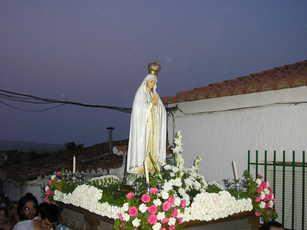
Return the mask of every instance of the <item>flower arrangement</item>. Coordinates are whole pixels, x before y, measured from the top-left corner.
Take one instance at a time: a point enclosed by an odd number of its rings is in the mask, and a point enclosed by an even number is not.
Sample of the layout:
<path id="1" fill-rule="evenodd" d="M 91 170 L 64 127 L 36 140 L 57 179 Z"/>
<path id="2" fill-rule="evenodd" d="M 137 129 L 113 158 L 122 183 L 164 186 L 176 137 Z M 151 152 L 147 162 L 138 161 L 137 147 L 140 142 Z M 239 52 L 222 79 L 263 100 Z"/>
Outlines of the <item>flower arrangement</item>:
<path id="1" fill-rule="evenodd" d="M 197 156 L 191 168 L 184 167 L 184 161 L 182 155 L 183 148 L 181 132 L 177 132 L 175 139 L 173 150 L 175 162 L 161 166 L 160 178 L 154 174 L 150 174 L 150 187 L 148 188 L 143 175 L 130 175 L 127 179 L 128 184 L 124 184 L 115 176 L 110 175 L 90 179 L 81 184 L 66 177 L 59 171 L 52 175 L 45 189 L 45 198 L 51 201 L 56 201 L 81 207 L 99 215 L 114 219 L 115 221 L 114 229 L 164 229 L 162 230 L 182 228 L 182 223 L 196 220 L 201 221 L 208 221 L 226 217 L 237 213 L 255 210 L 256 215 L 260 215 L 265 219 L 272 216 L 267 214 L 268 210 L 272 211 L 271 206 L 274 198 L 268 184 L 258 179 L 256 181 L 249 176 L 242 179 L 242 184 L 243 190 L 238 191 L 231 186 L 226 190 L 216 183 L 208 185 L 205 179 L 199 172 L 201 158 Z"/>
<path id="2" fill-rule="evenodd" d="M 54 191 L 55 192 L 57 190 L 61 190 L 61 189 L 62 172 L 57 170 L 54 174 L 49 177 L 47 184 L 44 189 L 44 199 L 43 197 L 44 202 L 49 202 L 47 203 L 53 202 Z"/>
<path id="3" fill-rule="evenodd" d="M 252 178 L 250 174 L 247 172 L 245 172 L 244 175 L 247 185 L 247 193 L 249 198 L 250 196 L 253 201 L 253 204 L 255 215 L 261 219 L 261 222 L 268 222 L 277 218 L 278 216 L 274 208 L 275 202 L 275 197 L 271 188 L 269 182 L 265 181 L 261 175 L 257 175 L 256 179 Z"/>
<path id="4" fill-rule="evenodd" d="M 259 177 L 255 180 L 256 186 L 256 195 L 254 201 L 254 203 L 255 215 L 262 218 L 264 222 L 267 222 L 278 217 L 275 210 L 274 209 L 275 198 L 272 190 L 269 184 L 269 182 L 265 181 L 264 181 L 262 177 L 258 176 Z"/>
<path id="5" fill-rule="evenodd" d="M 145 193 L 138 197 L 132 192 L 126 193 L 127 202 L 123 206 L 118 219 L 115 224 L 115 229 L 135 229 L 141 226 L 141 229 L 151 229 L 156 230 L 165 229 L 176 229 L 176 225 L 177 226 L 183 223 L 183 213 L 186 206 L 186 201 L 182 199 L 171 193 L 164 194 L 160 192 L 156 187 L 151 187 L 149 193 Z"/>

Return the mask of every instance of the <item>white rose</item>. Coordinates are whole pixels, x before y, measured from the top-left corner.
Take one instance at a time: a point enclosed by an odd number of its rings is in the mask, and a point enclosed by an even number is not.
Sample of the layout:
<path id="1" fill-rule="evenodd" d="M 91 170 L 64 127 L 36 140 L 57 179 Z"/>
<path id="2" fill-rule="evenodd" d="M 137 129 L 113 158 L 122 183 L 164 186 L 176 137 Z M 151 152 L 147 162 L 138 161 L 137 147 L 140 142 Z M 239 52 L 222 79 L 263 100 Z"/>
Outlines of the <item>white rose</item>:
<path id="1" fill-rule="evenodd" d="M 178 193 L 179 191 L 179 194 L 183 196 L 185 194 L 185 190 L 183 188 L 179 188 Z"/>
<path id="2" fill-rule="evenodd" d="M 123 207 L 123 211 L 126 212 L 127 212 L 129 208 L 129 204 L 128 203 L 124 203 Z"/>
<path id="3" fill-rule="evenodd" d="M 142 203 L 139 207 L 139 209 L 141 213 L 145 213 L 147 210 L 147 209 L 146 205 Z"/>
<path id="4" fill-rule="evenodd" d="M 124 221 L 127 222 L 130 220 L 130 216 L 126 213 L 124 213 L 123 216 Z"/>
<path id="5" fill-rule="evenodd" d="M 162 197 L 164 200 L 168 199 L 169 195 L 168 192 L 163 190 L 161 193 Z"/>
<path id="6" fill-rule="evenodd" d="M 173 217 L 172 216 L 169 220 L 168 225 L 171 226 L 176 224 L 176 219 Z"/>
<path id="7" fill-rule="evenodd" d="M 261 179 L 257 178 L 259 179 L 256 179 L 256 183 L 258 186 L 262 183 Z"/>
<path id="8" fill-rule="evenodd" d="M 176 206 L 180 206 L 181 200 L 179 197 L 176 197 L 174 202 Z"/>
<path id="9" fill-rule="evenodd" d="M 51 177 L 51 180 L 55 180 L 56 178 L 55 174 L 54 176 L 53 174 Z"/>
<path id="10" fill-rule="evenodd" d="M 271 199 L 268 204 L 269 209 L 270 208 L 273 208 L 274 204 L 274 203 Z"/>
<path id="11" fill-rule="evenodd" d="M 263 209 L 265 208 L 265 202 L 261 201 L 259 205 L 260 208 Z"/>
<path id="12" fill-rule="evenodd" d="M 266 194 L 270 194 L 270 192 L 266 187 L 266 190 L 265 188 L 263 192 Z"/>
<path id="13" fill-rule="evenodd" d="M 175 177 L 175 173 L 171 172 L 170 175 L 171 177 Z"/>
<path id="14" fill-rule="evenodd" d="M 140 221 L 141 223 L 140 219 L 136 218 L 132 221 L 132 225 L 135 227 L 139 227 L 140 225 Z"/>
<path id="15" fill-rule="evenodd" d="M 154 224 L 152 228 L 154 230 L 160 230 L 162 226 L 161 227 L 161 223 L 157 222 L 159 223 Z"/>
<path id="16" fill-rule="evenodd" d="M 162 203 L 160 199 L 155 199 L 153 202 L 155 206 L 160 206 Z"/>
<path id="17" fill-rule="evenodd" d="M 165 191 L 169 191 L 172 190 L 172 186 L 171 181 L 169 181 L 165 183 L 163 187 L 163 188 Z"/>
<path id="18" fill-rule="evenodd" d="M 159 220 L 163 220 L 165 217 L 165 213 L 163 212 L 159 212 L 157 215 L 157 219 Z"/>

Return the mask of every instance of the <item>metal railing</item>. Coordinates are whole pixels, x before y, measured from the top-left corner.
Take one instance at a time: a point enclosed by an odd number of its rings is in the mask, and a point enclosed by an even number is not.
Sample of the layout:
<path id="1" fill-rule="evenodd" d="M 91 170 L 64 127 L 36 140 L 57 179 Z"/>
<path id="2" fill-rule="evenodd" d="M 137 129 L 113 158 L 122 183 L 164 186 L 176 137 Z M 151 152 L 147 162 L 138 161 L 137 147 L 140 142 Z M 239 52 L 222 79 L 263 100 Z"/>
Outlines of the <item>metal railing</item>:
<path id="1" fill-rule="evenodd" d="M 279 216 L 278 220 L 282 222 L 285 227 L 293 229 L 307 229 L 306 204 L 306 176 L 307 170 L 306 155 L 304 151 L 298 153 L 294 151 L 283 151 L 279 152 L 275 151 L 270 152 L 266 150 L 261 152 L 257 150 L 255 151 L 248 151 L 248 172 L 255 176 L 261 174 L 265 180 L 269 181 L 271 185 L 276 198 L 275 208 Z"/>

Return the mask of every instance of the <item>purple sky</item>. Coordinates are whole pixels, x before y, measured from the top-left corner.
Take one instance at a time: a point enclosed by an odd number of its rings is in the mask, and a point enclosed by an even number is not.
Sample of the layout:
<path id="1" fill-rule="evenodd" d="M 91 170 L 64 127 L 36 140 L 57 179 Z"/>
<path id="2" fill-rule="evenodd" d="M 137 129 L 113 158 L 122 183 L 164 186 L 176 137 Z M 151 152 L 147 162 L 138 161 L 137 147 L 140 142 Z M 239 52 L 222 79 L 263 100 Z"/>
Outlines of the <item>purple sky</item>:
<path id="1" fill-rule="evenodd" d="M 145 75 L 145 66 L 148 62 L 158 59 L 162 65 L 162 70 L 159 80 L 159 90 L 161 95 L 174 95 L 177 91 L 203 86 L 209 83 L 232 78 L 271 67 L 296 62 L 307 58 L 307 1 L 227 1 L 205 0 L 183 1 L 178 0 L 166 1 L 90 1 L 78 0 L 62 1 L 58 0 L 40 1 L 28 0 L 24 1 L 10 0 L 0 0 L 0 88 L 34 94 L 40 96 L 94 103 L 130 106 L 136 89 Z M 128 136 L 129 115 L 105 110 L 90 109 L 68 106 L 42 113 L 30 113 L 15 111 L 0 104 L 0 139 L 34 141 L 38 142 L 61 143 L 73 140 L 85 144 L 92 144 L 106 140 L 105 126 L 116 126 L 115 138 L 124 138 Z M 28 109 L 42 109 L 38 107 L 20 105 Z"/>

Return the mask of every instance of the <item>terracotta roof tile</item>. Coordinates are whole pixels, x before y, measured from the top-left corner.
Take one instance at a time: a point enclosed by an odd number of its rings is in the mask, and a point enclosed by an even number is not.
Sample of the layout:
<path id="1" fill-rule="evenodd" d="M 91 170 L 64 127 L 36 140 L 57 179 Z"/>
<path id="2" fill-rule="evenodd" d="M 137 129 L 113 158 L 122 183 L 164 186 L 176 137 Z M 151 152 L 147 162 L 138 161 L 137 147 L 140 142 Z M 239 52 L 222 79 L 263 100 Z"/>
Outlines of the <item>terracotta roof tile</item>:
<path id="1" fill-rule="evenodd" d="M 307 60 L 274 68 L 255 73 L 253 73 L 246 76 L 242 76 L 231 80 L 226 80 L 221 82 L 210 84 L 206 86 L 197 88 L 187 91 L 183 91 L 176 94 L 176 96 L 166 97 L 163 98 L 164 103 L 170 104 L 187 101 L 191 101 L 204 99 L 244 94 L 274 90 L 296 87 L 307 85 Z"/>

